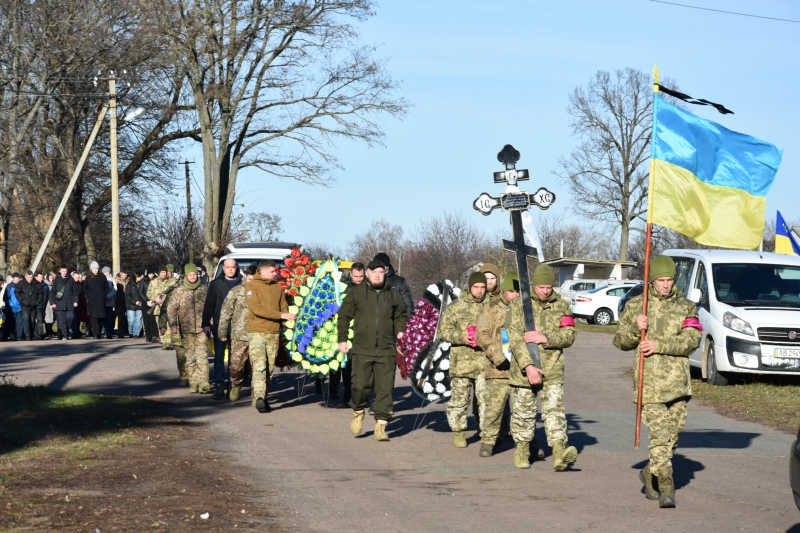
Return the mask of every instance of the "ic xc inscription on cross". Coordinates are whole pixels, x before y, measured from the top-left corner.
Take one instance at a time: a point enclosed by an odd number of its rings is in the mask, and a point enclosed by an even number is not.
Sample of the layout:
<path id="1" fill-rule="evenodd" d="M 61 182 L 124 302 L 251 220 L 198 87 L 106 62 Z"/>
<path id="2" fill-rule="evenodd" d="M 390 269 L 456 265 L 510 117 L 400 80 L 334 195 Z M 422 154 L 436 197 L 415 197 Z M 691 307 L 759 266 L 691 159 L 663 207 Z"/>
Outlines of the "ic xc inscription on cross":
<path id="1" fill-rule="evenodd" d="M 527 256 L 537 257 L 537 249 L 526 244 L 522 219 L 522 211 L 527 209 L 533 204 L 544 210 L 555 202 L 555 194 L 542 187 L 535 194 L 519 191 L 517 183 L 529 179 L 528 170 L 516 169 L 516 164 L 521 154 L 511 145 L 505 145 L 496 158 L 506 166 L 504 171 L 494 173 L 494 183 L 507 182 L 507 191 L 497 199 L 484 192 L 473 203 L 473 208 L 488 216 L 496 207 L 510 212 L 514 240 L 503 240 L 504 249 L 515 253 L 520 286 L 520 294 L 526 331 L 535 331 L 535 325 L 531 300 L 529 275 L 527 263 Z M 527 343 L 529 353 L 536 367 L 541 369 L 541 365 L 538 347 L 535 343 Z"/>

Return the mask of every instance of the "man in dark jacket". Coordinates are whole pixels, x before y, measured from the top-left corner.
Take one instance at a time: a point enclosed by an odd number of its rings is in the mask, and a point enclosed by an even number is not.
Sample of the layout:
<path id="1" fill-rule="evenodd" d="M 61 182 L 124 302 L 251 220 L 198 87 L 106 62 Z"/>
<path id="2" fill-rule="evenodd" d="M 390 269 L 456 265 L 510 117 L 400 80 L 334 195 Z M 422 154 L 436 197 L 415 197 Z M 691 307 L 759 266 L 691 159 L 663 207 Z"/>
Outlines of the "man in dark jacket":
<path id="1" fill-rule="evenodd" d="M 101 323 L 104 323 L 106 318 L 106 301 L 109 290 L 108 280 L 105 275 L 100 273 L 100 268 L 98 262 L 92 262 L 90 266 L 90 272 L 87 276 L 83 284 L 87 299 L 87 310 L 89 315 L 91 326 L 91 332 L 95 339 L 101 339 Z"/>
<path id="2" fill-rule="evenodd" d="M 33 272 L 29 270 L 25 274 L 24 278 L 16 283 L 16 294 L 21 306 L 21 316 L 23 339 L 28 341 L 32 339 L 35 328 L 36 309 L 38 305 L 42 290 L 40 285 L 34 280 Z M 18 324 L 17 331 L 20 329 Z"/>
<path id="3" fill-rule="evenodd" d="M 78 305 L 79 290 L 74 290 L 74 282 L 71 276 L 68 276 L 68 269 L 65 267 L 60 267 L 59 272 L 59 276 L 55 278 L 52 289 L 50 293 L 50 305 L 56 311 L 58 323 L 58 336 L 59 340 L 68 339 L 72 338 L 70 330 L 73 320 L 73 315 Z"/>
<path id="4" fill-rule="evenodd" d="M 45 324 L 45 316 L 47 307 L 49 304 L 49 285 L 45 282 L 43 273 L 36 273 L 35 279 L 41 289 L 41 291 L 36 309 L 35 332 L 35 338 L 43 339 L 49 336 Z"/>
<path id="5" fill-rule="evenodd" d="M 350 427 L 353 434 L 361 434 L 368 393 L 374 385 L 375 398 L 374 407 L 376 423 L 373 437 L 377 441 L 389 441 L 385 428 L 393 411 L 393 390 L 395 374 L 395 341 L 402 338 L 408 316 L 400 294 L 385 278 L 386 267 L 381 261 L 373 260 L 367 267 L 366 273 L 367 281 L 349 290 L 338 312 L 338 350 L 345 354 L 350 353 L 352 362 L 353 392 L 350 404 L 354 411 Z M 352 319 L 354 334 L 352 343 L 348 342 L 349 328 Z"/>
<path id="6" fill-rule="evenodd" d="M 391 265 L 389 256 L 385 253 L 381 252 L 376 255 L 373 259 L 382 263 L 386 268 L 386 279 L 390 284 L 394 288 L 399 292 L 405 307 L 406 312 L 410 316 L 414 308 L 414 303 L 410 287 L 405 278 L 402 277 L 396 274 L 394 267 Z"/>
<path id="7" fill-rule="evenodd" d="M 204 306 L 202 321 L 203 330 L 208 336 L 213 334 L 214 342 L 214 371 L 211 379 L 215 389 L 213 399 L 225 399 L 224 387 L 226 378 L 225 374 L 224 353 L 226 348 L 230 349 L 230 338 L 226 343 L 219 340 L 218 331 L 220 316 L 223 304 L 230 290 L 241 282 L 242 277 L 237 262 L 233 259 L 226 259 L 223 265 L 223 276 L 212 281 L 208 286 L 208 291 Z"/>

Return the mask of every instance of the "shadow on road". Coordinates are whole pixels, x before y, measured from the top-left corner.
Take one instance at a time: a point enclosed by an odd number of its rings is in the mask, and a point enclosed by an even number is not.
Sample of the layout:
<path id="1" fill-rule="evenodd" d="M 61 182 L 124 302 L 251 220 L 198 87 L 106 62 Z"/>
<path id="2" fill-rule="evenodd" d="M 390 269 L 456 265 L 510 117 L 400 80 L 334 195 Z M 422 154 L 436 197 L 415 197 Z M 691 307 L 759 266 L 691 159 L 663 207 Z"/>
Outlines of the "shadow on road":
<path id="1" fill-rule="evenodd" d="M 790 527 L 785 533 L 800 533 L 800 523 L 799 523 Z"/>
<path id="2" fill-rule="evenodd" d="M 676 489 L 686 486 L 694 479 L 695 473 L 704 470 L 705 466 L 699 462 L 688 458 L 680 454 L 675 454 L 672 459 L 673 469 L 673 477 Z M 638 471 L 644 468 L 649 463 L 648 459 L 634 464 L 631 468 Z M 642 494 L 644 494 L 644 488 L 642 488 Z"/>
<path id="3" fill-rule="evenodd" d="M 680 448 L 706 448 L 729 449 L 742 449 L 750 447 L 753 439 L 761 435 L 760 433 L 738 432 L 733 432 L 721 430 L 691 430 L 680 433 L 679 444 Z"/>
<path id="4" fill-rule="evenodd" d="M 582 430 L 584 424 L 594 424 L 598 421 L 583 419 L 577 415 L 567 414 L 568 436 L 569 444 L 576 447 L 580 453 L 585 446 L 593 445 L 598 443 L 597 439 L 585 431 Z"/>

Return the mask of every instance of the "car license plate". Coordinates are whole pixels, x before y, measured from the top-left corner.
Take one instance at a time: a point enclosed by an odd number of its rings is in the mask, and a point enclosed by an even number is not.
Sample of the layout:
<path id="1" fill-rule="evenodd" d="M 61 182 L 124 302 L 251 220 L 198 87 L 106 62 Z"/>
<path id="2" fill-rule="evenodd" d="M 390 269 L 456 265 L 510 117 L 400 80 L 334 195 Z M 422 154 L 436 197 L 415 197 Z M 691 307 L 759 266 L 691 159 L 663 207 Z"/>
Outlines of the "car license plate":
<path id="1" fill-rule="evenodd" d="M 774 351 L 774 357 L 791 358 L 800 358 L 800 349 L 782 349 L 776 348 Z"/>

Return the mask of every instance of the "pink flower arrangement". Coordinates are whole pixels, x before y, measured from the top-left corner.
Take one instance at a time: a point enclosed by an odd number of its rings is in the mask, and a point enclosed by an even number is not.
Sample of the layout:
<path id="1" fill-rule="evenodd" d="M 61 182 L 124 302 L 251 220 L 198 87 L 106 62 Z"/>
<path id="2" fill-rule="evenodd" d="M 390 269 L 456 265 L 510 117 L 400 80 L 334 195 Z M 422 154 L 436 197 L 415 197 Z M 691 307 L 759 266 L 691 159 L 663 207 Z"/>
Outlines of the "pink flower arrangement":
<path id="1" fill-rule="evenodd" d="M 399 350 L 403 353 L 407 373 L 411 376 L 414 363 L 421 350 L 433 339 L 439 319 L 439 314 L 436 308 L 424 299 L 419 299 L 416 304 L 413 313 L 407 323 L 403 336 L 398 345 Z"/>

